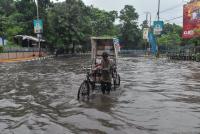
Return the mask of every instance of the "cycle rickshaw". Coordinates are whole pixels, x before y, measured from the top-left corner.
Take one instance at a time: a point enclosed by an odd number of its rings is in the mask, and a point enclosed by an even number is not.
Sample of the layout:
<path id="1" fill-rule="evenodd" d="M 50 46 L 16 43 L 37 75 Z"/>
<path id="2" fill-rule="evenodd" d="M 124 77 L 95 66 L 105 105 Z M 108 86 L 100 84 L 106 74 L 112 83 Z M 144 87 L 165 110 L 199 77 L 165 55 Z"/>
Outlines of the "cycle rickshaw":
<path id="1" fill-rule="evenodd" d="M 87 71 L 86 77 L 85 79 L 81 84 L 78 91 L 77 98 L 78 100 L 82 98 L 88 98 L 89 100 L 89 97 L 93 91 L 101 89 L 100 87 L 101 85 L 101 70 L 95 69 L 95 66 L 100 63 L 101 63 L 102 57 L 103 52 L 106 52 L 108 55 L 111 62 L 112 60 L 112 67 L 111 71 L 112 79 L 112 83 L 111 81 L 112 86 L 111 90 L 116 90 L 120 85 L 120 76 L 117 71 L 117 63 L 118 53 L 120 48 L 119 46 L 119 42 L 117 38 L 99 37 L 91 37 L 91 59 L 91 61 L 92 59 L 90 68 L 86 68 L 85 70 Z"/>

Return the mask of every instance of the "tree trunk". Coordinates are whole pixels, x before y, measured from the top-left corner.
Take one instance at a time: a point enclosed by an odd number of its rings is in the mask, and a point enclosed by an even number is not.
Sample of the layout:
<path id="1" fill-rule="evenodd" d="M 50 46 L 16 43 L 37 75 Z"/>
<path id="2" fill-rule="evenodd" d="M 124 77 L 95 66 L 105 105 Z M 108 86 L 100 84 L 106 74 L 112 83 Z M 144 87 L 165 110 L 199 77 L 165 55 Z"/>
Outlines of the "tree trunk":
<path id="1" fill-rule="evenodd" d="M 2 35 L 2 45 L 4 46 L 5 45 L 4 41 L 4 37 Z"/>

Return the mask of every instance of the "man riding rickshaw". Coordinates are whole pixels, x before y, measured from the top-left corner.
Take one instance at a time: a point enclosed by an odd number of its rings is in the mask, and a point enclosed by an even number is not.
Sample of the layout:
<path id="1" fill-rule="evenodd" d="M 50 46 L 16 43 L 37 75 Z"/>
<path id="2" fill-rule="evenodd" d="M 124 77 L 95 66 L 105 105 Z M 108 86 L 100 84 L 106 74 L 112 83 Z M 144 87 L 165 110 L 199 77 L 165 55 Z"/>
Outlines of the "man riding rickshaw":
<path id="1" fill-rule="evenodd" d="M 118 73 L 117 72 L 117 67 L 118 48 L 118 44 L 115 43 L 118 42 L 116 38 L 108 38 L 102 37 L 104 38 L 98 37 L 93 37 L 91 38 L 92 50 L 92 64 L 90 70 L 89 68 L 86 77 L 86 78 L 82 83 L 79 89 L 77 97 L 78 97 L 78 99 L 87 97 L 88 99 L 90 95 L 90 92 L 98 89 L 102 89 L 101 90 L 104 95 L 105 93 L 110 94 L 110 91 L 115 89 L 120 86 L 120 77 Z"/>

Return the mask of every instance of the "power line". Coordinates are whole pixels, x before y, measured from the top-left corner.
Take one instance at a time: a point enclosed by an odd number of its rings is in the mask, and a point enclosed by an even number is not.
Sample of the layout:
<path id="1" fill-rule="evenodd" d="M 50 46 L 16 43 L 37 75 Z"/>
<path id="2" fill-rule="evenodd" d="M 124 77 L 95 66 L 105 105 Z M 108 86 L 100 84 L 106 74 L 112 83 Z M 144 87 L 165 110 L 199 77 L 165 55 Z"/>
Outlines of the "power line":
<path id="1" fill-rule="evenodd" d="M 167 22 L 178 19 L 182 18 L 184 16 L 177 16 L 179 17 L 175 17 L 168 20 L 164 20 Z"/>
<path id="2" fill-rule="evenodd" d="M 184 5 L 185 1 L 182 1 L 182 2 L 176 5 L 170 7 L 166 9 L 160 11 L 159 14 L 163 14 L 164 13 L 172 10 Z M 180 15 L 179 17 L 175 17 L 171 19 L 167 20 L 168 21 L 174 20 L 180 18 Z M 158 16 L 158 12 L 157 11 L 157 16 L 155 16 L 155 21 Z M 142 17 L 146 14 L 142 14 L 142 15 L 139 16 Z M 155 13 L 154 11 L 153 14 Z"/>
<path id="3" fill-rule="evenodd" d="M 171 7 L 163 10 L 161 11 L 160 12 L 160 13 L 164 13 L 171 10 L 175 9 L 181 6 L 183 6 L 183 1 L 182 3 Z"/>
<path id="4" fill-rule="evenodd" d="M 184 5 L 186 1 L 182 0 L 182 2 L 181 3 L 168 8 L 161 11 L 160 10 L 160 14 L 162 14 L 168 11 L 170 11 Z M 182 18 L 184 17 L 182 16 L 176 16 L 178 17 L 174 17 L 170 19 L 164 21 L 168 22 Z M 146 15 L 144 14 L 139 17 Z M 155 18 L 156 20 L 156 15 Z M 154 13 L 155 13 L 155 12 L 154 11 Z"/>

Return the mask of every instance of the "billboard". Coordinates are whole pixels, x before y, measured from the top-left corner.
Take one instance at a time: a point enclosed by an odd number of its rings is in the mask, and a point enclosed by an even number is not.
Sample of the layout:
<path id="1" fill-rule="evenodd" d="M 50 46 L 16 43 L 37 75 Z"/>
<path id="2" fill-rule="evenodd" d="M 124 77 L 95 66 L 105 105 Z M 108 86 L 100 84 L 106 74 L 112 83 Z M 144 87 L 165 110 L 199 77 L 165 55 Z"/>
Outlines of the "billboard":
<path id="1" fill-rule="evenodd" d="M 41 34 L 43 31 L 43 24 L 42 20 L 35 20 L 33 21 L 34 25 L 34 33 L 39 34 Z"/>
<path id="2" fill-rule="evenodd" d="M 185 5 L 184 4 L 183 11 L 183 33 L 182 37 L 187 39 L 200 36 L 200 1 L 193 1 L 195 2 L 191 2 Z"/>
<path id="3" fill-rule="evenodd" d="M 154 31 L 154 35 L 161 35 L 162 32 L 164 27 L 164 22 L 162 21 L 154 21 L 153 25 L 154 27 L 153 26 L 154 30 L 153 33 Z"/>

